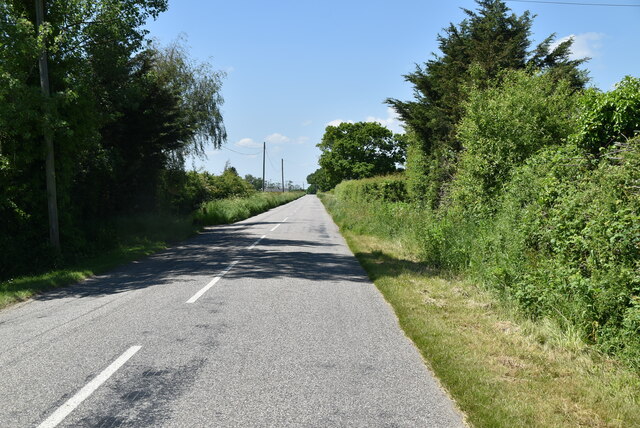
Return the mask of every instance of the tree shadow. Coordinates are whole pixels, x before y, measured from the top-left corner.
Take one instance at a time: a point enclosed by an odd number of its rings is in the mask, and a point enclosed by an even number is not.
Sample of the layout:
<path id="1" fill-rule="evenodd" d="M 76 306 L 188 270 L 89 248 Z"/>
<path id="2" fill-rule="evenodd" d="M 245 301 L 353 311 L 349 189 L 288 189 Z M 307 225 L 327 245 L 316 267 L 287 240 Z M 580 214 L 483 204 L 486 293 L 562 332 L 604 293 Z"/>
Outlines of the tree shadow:
<path id="1" fill-rule="evenodd" d="M 52 289 L 35 296 L 35 300 L 49 300 L 72 297 L 92 297 L 109 295 L 162 285 L 172 284 L 179 286 L 190 284 L 202 278 L 212 278 L 225 269 L 233 260 L 242 260 L 226 277 L 264 279 L 289 277 L 317 281 L 369 281 L 358 262 L 350 255 L 336 252 L 337 245 L 324 239 L 320 241 L 265 237 L 255 248 L 249 249 L 257 240 L 256 234 L 249 234 L 245 224 L 241 227 L 230 225 L 206 229 L 197 235 L 169 249 L 119 267 L 109 272 L 70 286 Z"/>

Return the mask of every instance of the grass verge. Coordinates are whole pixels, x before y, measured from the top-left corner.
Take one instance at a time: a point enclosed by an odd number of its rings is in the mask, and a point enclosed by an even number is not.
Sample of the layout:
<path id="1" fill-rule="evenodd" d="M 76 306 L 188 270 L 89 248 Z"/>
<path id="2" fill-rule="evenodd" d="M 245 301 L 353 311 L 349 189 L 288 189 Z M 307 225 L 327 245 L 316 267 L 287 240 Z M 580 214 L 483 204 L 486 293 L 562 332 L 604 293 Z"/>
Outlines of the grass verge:
<path id="1" fill-rule="evenodd" d="M 304 195 L 304 192 L 268 192 L 264 193 L 258 193 L 246 198 L 236 198 L 216 200 L 203 204 L 202 207 L 195 212 L 194 217 L 195 222 L 200 225 L 211 225 L 231 223 L 245 219 L 275 207 L 294 200 Z"/>
<path id="2" fill-rule="evenodd" d="M 356 227 L 344 228 L 343 214 L 334 217 L 350 247 L 380 291 L 395 310 L 401 326 L 416 345 L 429 365 L 465 414 L 470 424 L 479 427 L 621 427 L 640 426 L 640 377 L 623 365 L 596 352 L 581 342 L 579 335 L 561 329 L 551 321 L 533 322 L 519 315 L 516 309 L 473 283 L 444 275 L 429 268 L 418 260 L 411 249 L 400 239 L 378 237 L 365 234 Z M 325 195 L 322 202 L 332 211 L 331 195 Z"/>
<path id="3" fill-rule="evenodd" d="M 81 258 L 65 267 L 40 274 L 17 277 L 0 283 L 0 309 L 15 303 L 26 300 L 38 293 L 54 288 L 66 286 L 107 271 L 125 263 L 133 261 L 167 248 L 172 243 L 180 241 L 194 234 L 198 229 L 194 224 L 205 225 L 231 223 L 257 214 L 279 205 L 289 202 L 302 196 L 303 192 L 292 192 L 281 194 L 259 194 L 250 197 L 216 201 L 205 205 L 194 215 L 195 221 L 186 216 L 182 218 L 157 215 L 147 215 L 115 219 L 104 234 L 110 233 L 116 235 L 102 240 L 112 239 L 114 248 L 100 252 L 95 256 Z"/>

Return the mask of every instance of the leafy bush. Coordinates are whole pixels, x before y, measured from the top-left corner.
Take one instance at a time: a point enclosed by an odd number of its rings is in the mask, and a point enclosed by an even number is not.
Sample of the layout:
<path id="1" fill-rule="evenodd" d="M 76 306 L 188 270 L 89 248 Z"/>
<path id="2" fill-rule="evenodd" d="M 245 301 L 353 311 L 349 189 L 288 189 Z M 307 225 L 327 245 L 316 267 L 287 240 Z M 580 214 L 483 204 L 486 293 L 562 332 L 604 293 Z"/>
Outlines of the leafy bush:
<path id="1" fill-rule="evenodd" d="M 490 206 L 494 196 L 498 194 L 514 168 L 545 146 L 562 144 L 576 127 L 575 116 L 576 100 L 568 83 L 564 81 L 557 82 L 551 74 L 531 75 L 524 71 L 510 71 L 502 74 L 501 83 L 486 90 L 472 89 L 465 104 L 466 112 L 458 128 L 458 136 L 463 146 L 463 150 L 452 187 L 452 197 L 471 210 L 483 210 Z"/>
<path id="2" fill-rule="evenodd" d="M 406 180 L 405 175 L 391 175 L 389 176 L 377 177 L 366 179 L 345 181 L 339 184 L 335 189 L 335 193 L 340 195 L 341 198 L 355 202 L 363 201 L 376 200 L 395 202 L 406 201 L 408 197 L 407 193 Z"/>
<path id="3" fill-rule="evenodd" d="M 450 198 L 436 209 L 425 203 L 409 203 L 381 196 L 380 185 L 386 178 L 344 182 L 335 188 L 333 209 L 344 226 L 357 232 L 399 239 L 409 244 L 417 256 L 430 266 L 474 278 L 513 302 L 534 319 L 550 319 L 570 330 L 580 332 L 586 341 L 640 369 L 640 136 L 612 144 L 610 139 L 600 145 L 586 145 L 584 129 L 594 138 L 614 138 L 619 130 L 633 128 L 635 116 L 611 113 L 610 119 L 597 121 L 592 114 L 573 115 L 577 101 L 564 88 L 543 76 L 530 78 L 514 72 L 503 87 L 472 94 L 467 117 L 461 126 L 461 134 L 468 147 L 461 160 Z M 592 104 L 596 112 L 626 112 L 635 105 L 630 100 L 640 99 L 640 88 L 626 78 L 614 91 L 617 95 L 597 95 L 608 102 Z M 583 110 L 594 95 L 590 92 L 582 103 Z M 410 190 L 412 177 L 402 180 Z M 593 156 L 593 147 L 598 147 L 598 156 Z"/>
<path id="4" fill-rule="evenodd" d="M 614 90 L 602 93 L 594 89 L 586 92 L 580 102 L 580 127 L 578 131 L 573 137 L 575 143 L 594 154 L 598 154 L 600 149 L 609 147 L 617 140 L 625 140 L 633 137 L 635 133 L 640 132 L 640 79 L 627 76 L 617 84 Z"/>

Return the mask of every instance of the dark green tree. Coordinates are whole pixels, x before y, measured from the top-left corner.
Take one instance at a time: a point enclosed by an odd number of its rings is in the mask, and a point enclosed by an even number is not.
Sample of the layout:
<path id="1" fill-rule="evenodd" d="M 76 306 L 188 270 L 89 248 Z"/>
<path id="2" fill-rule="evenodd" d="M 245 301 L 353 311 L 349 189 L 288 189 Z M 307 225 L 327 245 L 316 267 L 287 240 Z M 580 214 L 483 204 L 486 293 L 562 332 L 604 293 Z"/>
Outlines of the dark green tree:
<path id="1" fill-rule="evenodd" d="M 250 174 L 248 174 L 244 176 L 244 180 L 248 182 L 255 190 L 261 191 L 263 187 L 263 183 L 262 178 L 256 177 Z"/>
<path id="2" fill-rule="evenodd" d="M 323 168 L 320 168 L 315 171 L 307 176 L 307 183 L 309 184 L 309 188 L 308 193 L 316 193 L 316 191 L 326 191 L 331 189 L 331 182 L 326 172 Z"/>
<path id="3" fill-rule="evenodd" d="M 390 130 L 375 122 L 359 122 L 357 123 L 342 123 L 337 126 L 328 126 L 321 141 L 317 146 L 322 152 L 319 161 L 321 169 L 325 175 L 325 183 L 316 183 L 321 190 L 326 190 L 326 187 L 332 188 L 343 180 L 348 179 L 357 179 L 392 173 L 398 170 L 398 165 L 405 162 L 405 141 L 403 136 L 393 134 Z"/>
<path id="4" fill-rule="evenodd" d="M 92 235 L 96 225 L 111 216 L 155 209 L 169 201 L 181 201 L 176 195 L 191 182 L 183 169 L 186 155 L 204 155 L 204 143 L 219 147 L 226 137 L 220 109 L 222 102 L 220 91 L 222 75 L 207 64 L 193 63 L 179 41 L 164 49 L 146 42 L 144 23 L 167 8 L 167 0 L 47 0 L 43 25 L 36 32 L 34 2 L 30 0 L 0 0 L 0 246 L 14 250 L 0 255 L 0 276 L 5 276 L 8 266 L 15 271 L 50 265 L 51 257 L 47 242 L 47 205 L 44 168 L 43 130 L 45 122 L 52 131 L 56 157 L 56 171 L 63 257 L 86 252 L 90 242 L 98 245 L 99 237 Z M 38 58 L 43 49 L 48 53 L 51 96 L 44 100 L 40 92 Z"/>
<path id="5" fill-rule="evenodd" d="M 551 49 L 555 35 L 551 35 L 531 51 L 530 36 L 533 18 L 528 11 L 520 16 L 514 15 L 502 0 L 475 0 L 479 7 L 476 11 L 463 9 L 467 17 L 458 25 L 450 24 L 438 38 L 440 53 L 422 65 L 417 65 L 415 71 L 403 77 L 414 86 L 414 100 L 405 101 L 389 98 L 386 102 L 394 107 L 404 122 L 414 133 L 411 153 L 422 159 L 408 164 L 422 165 L 428 169 L 419 171 L 413 175 L 424 175 L 424 180 L 440 183 L 433 186 L 422 186 L 433 189 L 427 199 L 437 203 L 441 192 L 441 184 L 453 176 L 457 154 L 462 148 L 456 134 L 456 126 L 464 112 L 463 104 L 466 99 L 469 85 L 482 86 L 482 82 L 493 82 L 504 69 L 552 70 L 557 79 L 569 79 L 574 88 L 582 88 L 587 81 L 586 74 L 578 68 L 585 60 L 573 60 L 569 58 L 572 40 L 568 40 Z"/>

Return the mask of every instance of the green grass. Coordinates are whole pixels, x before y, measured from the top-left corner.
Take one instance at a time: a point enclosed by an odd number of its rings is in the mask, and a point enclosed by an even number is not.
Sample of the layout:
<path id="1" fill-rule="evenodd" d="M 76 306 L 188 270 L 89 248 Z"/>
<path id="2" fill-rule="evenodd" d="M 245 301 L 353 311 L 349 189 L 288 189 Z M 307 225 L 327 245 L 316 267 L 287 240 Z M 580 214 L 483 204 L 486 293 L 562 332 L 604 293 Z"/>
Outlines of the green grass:
<path id="1" fill-rule="evenodd" d="M 173 243 L 183 240 L 197 232 L 199 226 L 230 223 L 258 214 L 276 206 L 289 202 L 303 195 L 302 191 L 301 192 L 277 193 L 257 194 L 248 198 L 239 198 L 210 202 L 195 213 L 194 217 L 150 214 L 115 218 L 107 224 L 95 225 L 95 239 L 111 249 L 93 250 L 93 256 L 75 257 L 75 262 L 64 264 L 59 269 L 13 278 L 0 283 L 0 308 L 28 299 L 38 293 L 58 287 L 66 286 L 107 271 L 127 262 L 139 259 L 164 249 Z"/>
<path id="2" fill-rule="evenodd" d="M 202 225 L 210 225 L 231 223 L 245 219 L 275 207 L 294 200 L 304 195 L 304 192 L 267 192 L 265 193 L 258 193 L 246 198 L 237 198 L 217 200 L 206 203 L 194 214 L 194 219 L 197 224 Z"/>
<path id="3" fill-rule="evenodd" d="M 0 283 L 0 308 L 28 299 L 40 292 L 72 284 L 114 268 L 120 265 L 149 255 L 166 248 L 166 242 L 160 241 L 148 241 L 133 245 L 124 246 L 87 259 L 66 268 L 53 270 L 46 273 L 28 276 L 24 276 L 5 281 Z"/>
<path id="4" fill-rule="evenodd" d="M 375 284 L 395 310 L 401 326 L 416 345 L 426 361 L 465 414 L 469 423 L 477 427 L 623 427 L 640 426 L 640 378 L 637 373 L 587 346 L 576 332 L 563 329 L 551 320 L 532 321 L 522 315 L 518 310 L 476 283 L 452 276 L 431 267 L 418 255 L 411 236 L 381 212 L 372 215 L 364 205 L 352 206 L 337 202 L 333 196 L 324 194 L 321 198 L 338 224 L 350 247 Z"/>

